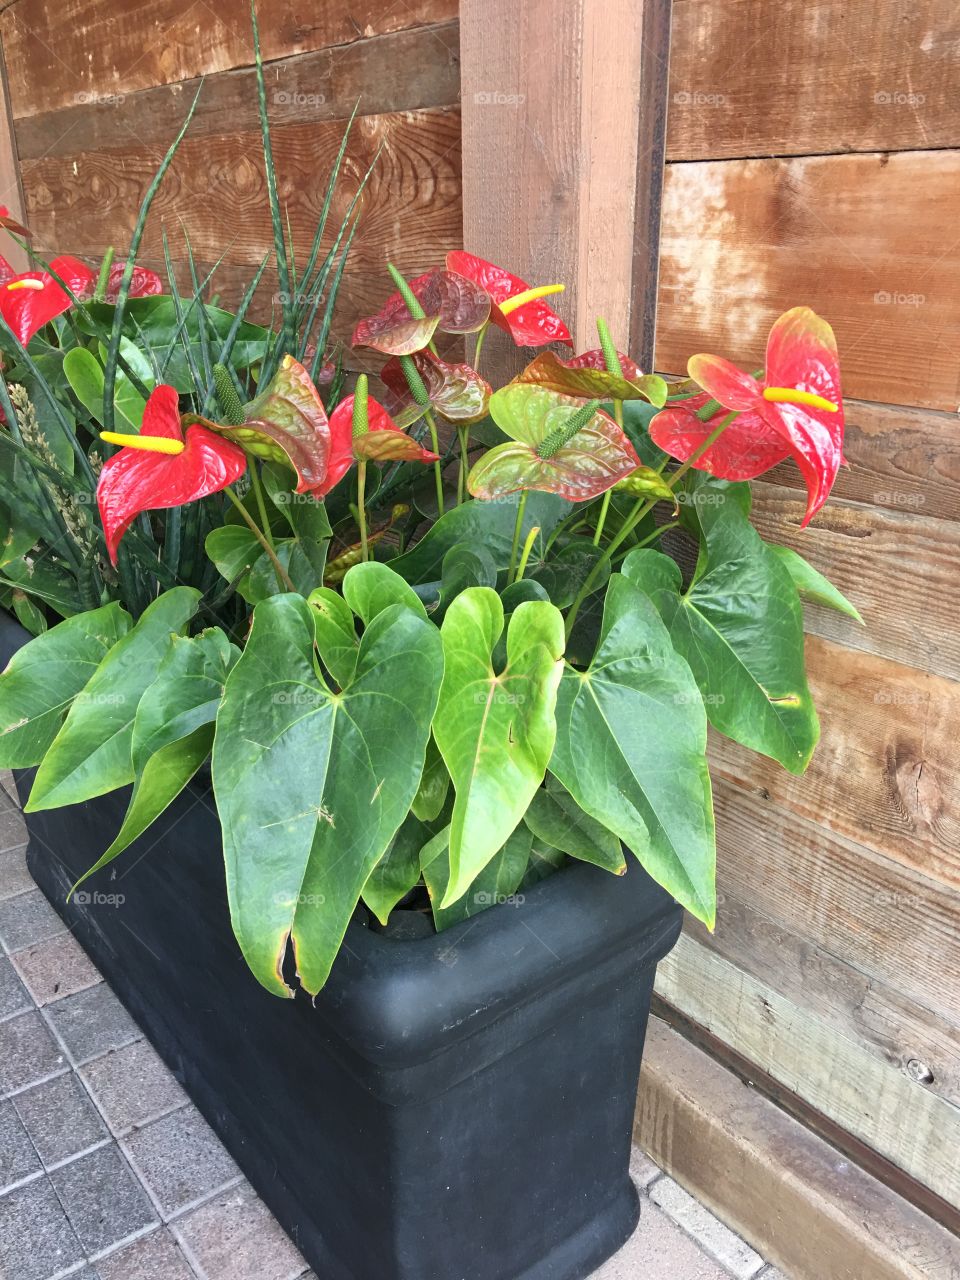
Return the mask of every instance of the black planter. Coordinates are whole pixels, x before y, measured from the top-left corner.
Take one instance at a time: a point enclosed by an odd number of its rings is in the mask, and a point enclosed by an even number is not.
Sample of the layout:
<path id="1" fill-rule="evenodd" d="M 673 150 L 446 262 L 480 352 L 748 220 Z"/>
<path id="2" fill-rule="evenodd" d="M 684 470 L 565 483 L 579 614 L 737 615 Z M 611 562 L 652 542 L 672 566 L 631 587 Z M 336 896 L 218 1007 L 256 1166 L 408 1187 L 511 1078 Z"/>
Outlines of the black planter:
<path id="1" fill-rule="evenodd" d="M 679 934 L 681 909 L 634 864 L 623 880 L 586 865 L 571 867 L 527 891 L 522 901 L 490 910 L 438 936 L 398 942 L 353 923 L 328 984 L 317 1000 L 283 1001 L 263 991 L 246 969 L 229 924 L 217 819 L 209 788 L 196 784 L 108 871 L 86 883 L 85 902 L 64 903 L 69 886 L 111 842 L 125 809 L 126 794 L 28 817 L 30 871 L 322 1280 L 580 1280 L 622 1245 L 637 1223 L 638 1200 L 628 1174 L 633 1112 L 655 966 Z M 22 643 L 26 634 L 5 616 L 0 621 L 0 661 Z M 31 773 L 17 776 L 24 799 Z"/>

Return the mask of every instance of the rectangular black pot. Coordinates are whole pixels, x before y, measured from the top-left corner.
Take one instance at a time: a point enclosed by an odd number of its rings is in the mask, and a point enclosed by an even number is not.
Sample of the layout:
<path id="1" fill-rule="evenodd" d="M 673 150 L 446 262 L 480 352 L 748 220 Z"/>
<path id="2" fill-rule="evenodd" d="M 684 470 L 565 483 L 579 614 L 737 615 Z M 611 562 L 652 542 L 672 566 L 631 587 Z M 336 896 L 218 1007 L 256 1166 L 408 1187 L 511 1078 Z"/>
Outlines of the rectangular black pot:
<path id="1" fill-rule="evenodd" d="M 639 1204 L 628 1174 L 633 1112 L 655 966 L 680 933 L 681 909 L 634 863 L 623 880 L 585 864 L 572 867 L 439 936 L 393 941 L 355 922 L 319 999 L 284 1001 L 265 993 L 246 969 L 229 924 L 217 817 L 209 788 L 198 781 L 111 869 L 86 883 L 82 901 L 65 902 L 68 889 L 110 843 L 126 808 L 125 792 L 64 810 L 27 815 L 30 871 L 322 1280 L 581 1280 L 620 1246 L 636 1226 Z M 26 634 L 5 616 L 0 621 L 0 658 L 4 663 Z M 17 775 L 22 800 L 29 793 L 30 772 Z"/>

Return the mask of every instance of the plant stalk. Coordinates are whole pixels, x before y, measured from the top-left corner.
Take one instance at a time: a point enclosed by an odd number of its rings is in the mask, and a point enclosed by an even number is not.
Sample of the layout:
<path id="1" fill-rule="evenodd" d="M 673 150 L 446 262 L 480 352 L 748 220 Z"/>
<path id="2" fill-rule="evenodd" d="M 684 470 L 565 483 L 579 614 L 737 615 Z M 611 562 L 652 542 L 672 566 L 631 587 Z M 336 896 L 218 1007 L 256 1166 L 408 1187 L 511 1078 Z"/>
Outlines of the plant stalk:
<path id="1" fill-rule="evenodd" d="M 523 490 L 518 505 L 515 523 L 507 581 L 513 582 L 524 515 L 529 490 Z"/>
<path id="2" fill-rule="evenodd" d="M 247 511 L 243 503 L 231 486 L 226 486 L 224 491 L 262 547 L 272 563 L 281 587 L 290 592 L 296 593 L 297 589 L 279 560 L 273 547 Z"/>

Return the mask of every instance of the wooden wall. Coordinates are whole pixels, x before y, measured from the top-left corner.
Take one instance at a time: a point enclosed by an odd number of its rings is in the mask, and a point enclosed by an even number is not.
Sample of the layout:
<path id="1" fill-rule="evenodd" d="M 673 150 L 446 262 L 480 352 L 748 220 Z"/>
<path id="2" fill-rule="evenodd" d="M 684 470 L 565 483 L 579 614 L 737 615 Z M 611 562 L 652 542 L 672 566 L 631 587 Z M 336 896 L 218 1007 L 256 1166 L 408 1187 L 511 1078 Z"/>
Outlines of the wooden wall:
<path id="1" fill-rule="evenodd" d="M 211 0 L 196 6 L 177 0 L 30 0 L 5 9 L 0 20 L 28 219 L 40 247 L 96 259 L 107 245 L 126 246 L 140 201 L 200 82 L 206 76 L 197 116 L 155 203 L 141 260 L 162 271 L 161 225 L 165 225 L 181 267 L 184 257 L 181 223 L 206 270 L 226 252 L 214 285 L 226 301 L 236 299 L 272 243 L 258 122 L 248 10 L 242 0 Z M 348 337 L 355 319 L 378 306 L 389 286 L 384 264 L 389 257 L 409 275 L 435 264 L 444 250 L 461 245 L 458 0 L 406 0 L 403 5 L 259 0 L 258 9 L 267 72 L 267 92 L 280 190 L 302 262 L 318 217 L 325 185 L 349 115 L 360 104 L 331 221 L 336 228 L 373 157 L 380 151 L 380 161 L 364 193 L 360 225 L 342 290 L 335 332 Z M 259 318 L 269 318 L 277 285 L 266 280 L 258 296 Z"/>
<path id="2" fill-rule="evenodd" d="M 756 485 L 756 525 L 765 537 L 795 547 L 837 583 L 863 613 L 865 627 L 813 606 L 807 610 L 809 667 L 824 731 L 811 768 L 800 780 L 730 743 L 713 744 L 722 897 L 715 937 L 693 926 L 661 972 L 658 989 L 666 1001 L 766 1075 L 786 1097 L 807 1104 L 955 1206 L 960 1205 L 960 918 L 960 377 L 960 11 L 951 0 L 778 0 L 675 0 L 657 340 L 657 367 L 677 372 L 691 352 L 722 352 L 750 369 L 761 364 L 770 321 L 790 306 L 805 302 L 829 318 L 837 333 L 848 402 L 847 458 L 830 503 L 802 533 L 802 484 L 794 465 L 783 465 Z"/>

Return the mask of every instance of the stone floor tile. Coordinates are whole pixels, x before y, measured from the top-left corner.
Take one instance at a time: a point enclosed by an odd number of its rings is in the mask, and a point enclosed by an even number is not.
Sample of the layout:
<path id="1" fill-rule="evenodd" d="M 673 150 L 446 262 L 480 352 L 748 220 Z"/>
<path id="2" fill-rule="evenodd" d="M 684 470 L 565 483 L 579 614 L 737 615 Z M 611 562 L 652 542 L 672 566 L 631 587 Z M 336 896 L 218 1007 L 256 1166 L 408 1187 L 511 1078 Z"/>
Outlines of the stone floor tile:
<path id="1" fill-rule="evenodd" d="M 98 1261 L 98 1268 L 101 1280 L 195 1280 L 195 1274 L 184 1257 L 179 1246 L 167 1229 L 160 1229 Z"/>
<path id="2" fill-rule="evenodd" d="M 124 1138 L 123 1144 L 136 1170 L 156 1199 L 167 1217 L 222 1189 L 240 1174 L 237 1167 L 197 1110 L 191 1106 L 156 1121 Z"/>
<path id="3" fill-rule="evenodd" d="M 20 1012 L 26 1011 L 32 1008 L 32 1002 L 18 975 L 11 962 L 8 958 L 0 956 L 0 1021 Z"/>
<path id="4" fill-rule="evenodd" d="M 23 848 L 27 845 L 27 834 L 23 817 L 19 809 L 14 807 L 12 803 L 8 803 L 8 798 L 4 794 L 0 799 L 0 851 Z"/>
<path id="5" fill-rule="evenodd" d="M 633 1145 L 630 1163 L 630 1173 L 636 1186 L 641 1190 L 647 1189 L 655 1179 L 661 1176 L 662 1170 L 639 1147 Z"/>
<path id="6" fill-rule="evenodd" d="M 38 1012 L 32 1011 L 0 1023 L 0 1093 L 9 1093 L 23 1089 L 67 1067 L 67 1060 Z"/>
<path id="7" fill-rule="evenodd" d="M 765 1265 L 763 1258 L 691 1195 L 671 1178 L 663 1177 L 650 1188 L 650 1199 L 699 1243 L 703 1250 L 728 1270 L 736 1280 L 752 1280 Z"/>
<path id="8" fill-rule="evenodd" d="M 12 962 L 37 1004 L 43 1006 L 95 985 L 101 981 L 100 975 L 73 935 L 69 932 L 35 944 L 14 954 Z"/>
<path id="9" fill-rule="evenodd" d="M 20 805 L 19 798 L 14 780 L 13 775 L 11 770 L 2 770 L 0 773 L 0 789 L 11 802 L 14 807 L 19 809 Z"/>
<path id="10" fill-rule="evenodd" d="M 157 1222 L 156 1212 L 117 1147 L 111 1144 L 57 1169 L 49 1175 L 71 1224 L 89 1256 L 103 1251 L 139 1233 Z"/>
<path id="11" fill-rule="evenodd" d="M 78 1065 L 139 1038 L 141 1034 L 135 1024 L 118 999 L 106 984 L 101 984 L 58 1001 L 49 1007 L 47 1014 L 53 1027 Z"/>
<path id="12" fill-rule="evenodd" d="M 175 1231 L 186 1252 L 207 1280 L 295 1280 L 303 1274 L 306 1263 L 289 1238 L 249 1186 L 242 1184 L 176 1221 Z"/>
<path id="13" fill-rule="evenodd" d="M 48 902 L 39 889 L 31 888 L 29 892 L 21 892 L 17 896 L 0 901 L 0 943 L 6 952 L 14 952 L 66 931 L 66 926 Z M 0 890 L 0 900 L 4 896 Z"/>
<path id="14" fill-rule="evenodd" d="M 622 1249 L 592 1275 L 591 1280 L 648 1280 L 730 1280 L 729 1274 L 713 1260 L 707 1257 L 683 1231 L 655 1206 L 645 1200 L 642 1205 L 641 1220 L 638 1229 Z"/>
<path id="15" fill-rule="evenodd" d="M 37 1154 L 27 1132 L 24 1128 L 11 1101 L 2 1101 L 0 1105 L 0 1190 L 39 1172 L 41 1168 Z"/>
<path id="16" fill-rule="evenodd" d="M 25 853 L 25 848 L 14 848 L 0 852 L 0 901 L 4 901 L 36 887 L 27 867 Z"/>
<path id="17" fill-rule="evenodd" d="M 146 1040 L 140 1040 L 95 1060 L 82 1069 L 81 1074 L 114 1134 L 120 1137 L 134 1127 L 141 1127 L 158 1117 L 186 1103 L 188 1098 L 172 1074 Z"/>
<path id="18" fill-rule="evenodd" d="M 109 1137 L 107 1129 L 82 1085 L 73 1073 L 68 1072 L 16 1095 L 12 1100 L 20 1119 L 45 1166 L 49 1168 L 83 1152 Z"/>
<path id="19" fill-rule="evenodd" d="M 84 1260 L 84 1251 L 64 1212 L 52 1185 L 45 1176 L 0 1197 L 0 1275 L 15 1280 L 47 1280 Z"/>

